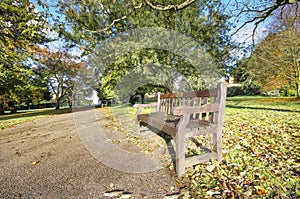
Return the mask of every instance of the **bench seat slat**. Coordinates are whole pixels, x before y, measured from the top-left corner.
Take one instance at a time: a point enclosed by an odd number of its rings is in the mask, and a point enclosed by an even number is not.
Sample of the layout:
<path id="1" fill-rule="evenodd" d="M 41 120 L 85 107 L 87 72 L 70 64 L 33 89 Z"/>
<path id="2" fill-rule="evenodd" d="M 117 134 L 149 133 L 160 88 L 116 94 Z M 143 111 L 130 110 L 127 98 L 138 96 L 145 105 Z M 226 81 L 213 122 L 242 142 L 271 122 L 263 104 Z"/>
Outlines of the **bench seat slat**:
<path id="1" fill-rule="evenodd" d="M 152 113 L 150 114 L 142 114 L 138 115 L 138 120 L 139 120 L 152 126 L 159 130 L 164 132 L 172 136 L 175 136 L 176 132 L 176 121 L 178 121 L 180 119 L 177 117 L 170 118 L 169 115 L 162 113 Z"/>
<path id="2" fill-rule="evenodd" d="M 149 125 L 154 127 L 159 130 L 164 132 L 172 136 L 175 136 L 177 131 L 176 126 L 178 124 L 180 117 L 176 117 L 172 116 L 162 113 L 153 113 L 149 114 L 142 114 L 138 115 L 138 120 L 139 120 Z M 186 137 L 190 137 L 209 134 L 214 132 L 216 129 L 216 125 L 212 124 L 208 121 L 204 120 L 190 120 L 185 129 L 184 133 Z"/>
<path id="3" fill-rule="evenodd" d="M 188 156 L 185 160 L 185 166 L 187 167 L 192 166 L 196 164 L 203 163 L 209 161 L 211 159 L 217 159 L 217 153 L 215 152 L 212 152 L 208 153 L 195 156 L 189 157 Z"/>

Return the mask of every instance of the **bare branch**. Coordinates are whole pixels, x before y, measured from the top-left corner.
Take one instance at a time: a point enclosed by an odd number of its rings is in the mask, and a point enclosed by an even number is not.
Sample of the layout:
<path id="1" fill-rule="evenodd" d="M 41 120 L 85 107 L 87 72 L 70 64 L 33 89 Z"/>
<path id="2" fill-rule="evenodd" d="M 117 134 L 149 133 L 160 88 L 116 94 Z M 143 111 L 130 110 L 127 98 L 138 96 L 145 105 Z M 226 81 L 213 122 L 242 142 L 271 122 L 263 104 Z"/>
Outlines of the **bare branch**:
<path id="1" fill-rule="evenodd" d="M 100 33 L 105 32 L 107 31 L 115 25 L 115 23 L 119 22 L 126 19 L 127 18 L 138 9 L 142 8 L 143 6 L 142 2 L 141 4 L 138 5 L 133 7 L 133 10 L 126 15 L 123 16 L 119 18 L 113 20 L 112 23 L 108 25 L 108 26 L 103 29 L 98 30 L 94 30 L 84 29 L 84 30 L 89 32 L 92 33 Z"/>
<path id="2" fill-rule="evenodd" d="M 184 2 L 180 4 L 176 5 L 170 5 L 164 6 L 159 4 L 155 4 L 151 2 L 148 0 L 143 0 L 145 4 L 146 5 L 147 5 L 152 9 L 158 10 L 160 11 L 179 10 L 183 9 L 189 6 L 195 2 L 197 1 L 195 0 L 187 0 Z M 99 33 L 108 31 L 111 27 L 113 27 L 116 23 L 126 19 L 127 18 L 138 9 L 142 8 L 144 4 L 142 3 L 134 7 L 133 10 L 129 13 L 128 14 L 121 17 L 113 20 L 112 23 L 103 29 L 97 30 L 92 30 L 84 29 L 87 31 L 91 33 Z"/>
<path id="3" fill-rule="evenodd" d="M 144 0 L 145 4 L 149 6 L 153 9 L 161 11 L 178 10 L 184 9 L 185 8 L 189 6 L 195 2 L 197 1 L 195 0 L 187 0 L 182 3 L 178 5 L 165 5 L 167 6 L 159 4 L 156 2 L 155 4 L 151 2 L 148 0 Z"/>
<path id="4" fill-rule="evenodd" d="M 254 23 L 254 28 L 252 32 L 252 40 L 253 46 L 255 42 L 254 41 L 255 33 L 259 25 L 265 21 L 268 17 L 270 17 L 273 12 L 278 9 L 281 8 L 281 10 L 288 4 L 295 4 L 298 6 L 297 2 L 300 2 L 300 0 L 276 0 L 273 5 L 270 6 L 260 10 L 252 9 L 247 6 L 247 9 L 243 10 L 242 9 L 238 15 L 241 15 L 241 13 L 260 13 L 251 19 L 245 22 L 230 35 L 234 35 L 247 25 L 253 23 Z"/>
<path id="5" fill-rule="evenodd" d="M 248 24 L 252 23 L 252 22 L 256 21 L 256 18 L 252 18 L 254 19 L 247 21 L 241 25 L 238 29 L 231 34 L 232 37 L 234 35 L 238 32 Z"/>

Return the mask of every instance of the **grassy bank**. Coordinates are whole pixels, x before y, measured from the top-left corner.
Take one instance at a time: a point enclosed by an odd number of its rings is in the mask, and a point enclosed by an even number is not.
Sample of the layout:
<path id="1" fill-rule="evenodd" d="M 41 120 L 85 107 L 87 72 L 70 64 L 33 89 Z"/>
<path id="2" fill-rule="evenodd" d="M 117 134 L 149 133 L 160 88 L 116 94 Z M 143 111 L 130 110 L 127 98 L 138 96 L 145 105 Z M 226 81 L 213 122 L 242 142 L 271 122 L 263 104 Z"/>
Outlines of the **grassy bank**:
<path id="1" fill-rule="evenodd" d="M 71 112 L 71 110 L 66 108 L 64 109 L 57 110 L 53 110 L 53 108 L 49 109 L 34 109 L 27 111 L 22 111 L 17 113 L 2 115 L 0 115 L 0 130 L 8 127 L 12 127 L 12 126 L 30 121 L 40 118 L 52 116 L 57 114 L 68 113 L 66 112 Z"/>

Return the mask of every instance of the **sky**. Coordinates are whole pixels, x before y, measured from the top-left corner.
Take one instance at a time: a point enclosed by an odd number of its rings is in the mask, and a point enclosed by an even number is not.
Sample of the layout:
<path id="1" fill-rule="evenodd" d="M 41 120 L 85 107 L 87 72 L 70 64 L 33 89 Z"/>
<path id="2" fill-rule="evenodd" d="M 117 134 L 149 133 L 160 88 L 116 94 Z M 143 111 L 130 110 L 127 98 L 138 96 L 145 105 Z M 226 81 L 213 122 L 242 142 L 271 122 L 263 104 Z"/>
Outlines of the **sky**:
<path id="1" fill-rule="evenodd" d="M 259 1 L 255 0 L 221 0 L 224 5 L 227 5 L 225 12 L 232 16 L 232 14 L 236 15 L 241 11 L 237 10 L 243 8 L 242 4 L 239 4 L 242 2 L 243 3 L 256 3 Z M 252 37 L 254 26 L 255 28 L 254 23 L 250 23 L 247 25 L 238 32 L 238 34 L 233 35 L 233 37 L 237 42 L 241 43 L 245 42 L 247 44 L 251 44 L 252 42 Z M 255 35 L 255 42 L 257 42 L 262 39 L 266 36 L 265 34 L 267 27 L 267 25 L 271 22 L 267 19 L 265 22 L 260 24 L 257 29 Z M 236 28 L 231 31 L 233 32 L 238 28 L 240 27 L 248 20 L 250 19 L 246 17 L 249 17 L 249 13 L 241 15 L 239 18 L 232 18 L 232 21 L 236 27 Z M 236 2 L 240 2 L 238 5 L 237 6 Z"/>

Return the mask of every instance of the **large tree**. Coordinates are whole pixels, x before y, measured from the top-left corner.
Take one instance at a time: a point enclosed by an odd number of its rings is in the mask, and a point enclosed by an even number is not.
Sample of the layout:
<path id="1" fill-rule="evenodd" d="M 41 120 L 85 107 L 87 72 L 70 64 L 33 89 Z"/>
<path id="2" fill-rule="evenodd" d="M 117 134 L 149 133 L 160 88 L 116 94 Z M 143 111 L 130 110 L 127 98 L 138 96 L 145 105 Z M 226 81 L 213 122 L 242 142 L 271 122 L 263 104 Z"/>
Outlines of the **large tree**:
<path id="1" fill-rule="evenodd" d="M 178 0 L 174 1 L 158 1 L 154 4 L 149 1 L 116 1 L 113 3 L 110 1 L 105 1 L 89 0 L 81 2 L 70 0 L 59 1 L 57 5 L 65 16 L 64 27 L 64 33 L 68 39 L 72 39 L 83 46 L 94 48 L 96 44 L 101 44 L 106 39 L 116 35 L 135 28 L 148 27 L 159 27 L 177 31 L 190 36 L 206 48 L 220 64 L 224 64 L 224 59 L 228 58 L 228 54 L 229 38 L 226 34 L 230 30 L 227 23 L 229 16 L 222 13 L 224 6 L 219 0 L 209 1 L 189 1 L 183 4 L 187 6 L 177 6 L 177 9 L 163 9 L 164 11 L 157 9 L 153 6 L 159 3 L 166 5 L 170 4 L 175 5 L 180 5 L 183 1 Z"/>
<path id="2" fill-rule="evenodd" d="M 278 13 L 274 17 L 272 27 L 269 34 L 266 39 L 260 42 L 256 47 L 249 61 L 248 73 L 252 75 L 259 82 L 261 87 L 263 90 L 280 89 L 287 87 L 294 88 L 297 92 L 297 97 L 300 98 L 300 27 L 300 15 L 295 16 L 291 13 L 300 13 L 300 9 L 297 7 L 288 7 Z"/>
<path id="3" fill-rule="evenodd" d="M 30 67 L 26 62 L 31 55 L 31 47 L 37 44 L 48 41 L 46 35 L 43 31 L 47 24 L 41 14 L 37 12 L 33 4 L 26 0 L 10 1 L 12 0 L 2 0 L 0 3 L 0 78 L 0 112 L 3 113 L 3 109 L 8 105 L 8 101 L 11 104 L 20 104 L 24 100 L 24 96 L 31 96 L 33 91 L 42 89 L 38 80 L 34 76 L 33 72 Z"/>
<path id="4" fill-rule="evenodd" d="M 25 65 L 17 65 L 16 69 L 12 71 L 8 69 L 1 71 L 1 77 L 9 78 L 5 80 L 7 81 L 2 81 L 0 85 L 0 93 L 1 93 L 0 97 L 1 101 L 0 105 L 2 109 L 9 109 L 15 112 L 17 107 L 18 106 L 23 104 L 28 106 L 32 103 L 37 103 L 43 100 L 49 100 L 49 93 L 47 87 L 46 82 L 35 73 L 30 66 L 23 63 L 19 63 Z"/>
<path id="5" fill-rule="evenodd" d="M 230 49 L 230 45 L 228 45 L 228 37 L 225 36 L 228 28 L 224 22 L 230 18 L 222 13 L 224 6 L 221 6 L 220 1 L 212 1 L 178 0 L 174 1 L 148 0 L 126 1 L 103 1 L 91 0 L 80 2 L 72 0 L 62 1 L 58 1 L 59 10 L 64 14 L 64 26 L 58 24 L 57 27 L 66 27 L 63 29 L 59 29 L 59 32 L 89 51 L 99 44 L 101 45 L 104 40 L 122 32 L 135 28 L 142 27 L 162 27 L 183 32 L 185 34 L 189 34 L 205 47 L 205 49 L 209 52 L 220 67 L 224 66 L 229 63 L 228 57 Z M 227 8 L 231 7 L 229 15 L 239 20 L 243 19 L 245 22 L 240 25 L 236 30 L 238 31 L 246 25 L 250 23 L 254 24 L 253 35 L 259 25 L 268 19 L 276 11 L 280 11 L 288 5 L 297 5 L 297 0 L 255 1 L 229 1 Z"/>
<path id="6" fill-rule="evenodd" d="M 99 33 L 98 37 L 106 37 L 107 32 L 111 31 L 112 27 L 118 26 L 129 18 L 137 13 L 144 13 L 145 11 L 150 9 L 162 12 L 166 12 L 182 10 L 186 9 L 200 3 L 200 4 L 210 6 L 209 0 L 178 0 L 174 1 L 150 0 L 120 1 L 100 1 L 96 0 L 81 2 L 81 6 L 77 6 L 77 1 L 71 0 L 66 1 L 58 1 L 58 3 L 63 10 L 67 17 L 73 15 L 74 19 L 81 21 L 81 24 L 76 24 L 77 29 L 82 30 L 88 30 L 92 33 Z M 232 0 L 228 1 L 221 1 L 228 6 L 226 9 L 229 15 L 234 19 L 233 25 L 237 26 L 236 31 L 237 32 L 245 26 L 249 24 L 254 24 L 253 33 L 253 38 L 254 40 L 254 35 L 258 27 L 275 13 L 275 12 L 283 10 L 286 6 L 297 4 L 300 0 L 274 0 L 276 1 L 264 0 L 260 1 L 254 0 Z M 97 18 L 91 17 L 96 15 L 101 16 L 106 16 L 111 13 L 111 12 L 115 13 L 109 17 L 109 20 L 98 21 Z M 84 12 L 82 18 L 79 14 L 77 9 L 82 9 Z M 76 5 L 76 9 L 68 8 L 71 5 Z M 95 37 L 90 34 L 84 36 L 87 37 Z M 80 30 L 77 35 L 78 40 L 80 37 Z M 92 23 L 86 23 L 87 20 L 91 21 Z M 98 24 L 98 28 L 94 28 L 94 26 Z M 93 28 L 89 25 L 93 23 Z"/>
<path id="7" fill-rule="evenodd" d="M 56 101 L 56 109 L 60 109 L 60 105 L 63 100 L 69 104 L 69 107 L 72 107 L 73 102 L 72 101 L 72 97 L 75 79 L 76 79 L 78 71 L 82 68 L 82 64 L 76 57 L 66 50 L 58 50 L 53 52 L 46 48 L 39 48 L 39 47 L 35 50 L 38 57 L 39 62 L 37 67 L 35 70 L 40 77 L 44 78 L 47 83 L 51 93 L 52 93 Z"/>
<path id="8" fill-rule="evenodd" d="M 65 35 L 81 45 L 85 45 L 86 49 L 101 48 L 107 48 L 105 40 L 119 34 L 128 32 L 137 28 L 149 27 L 175 31 L 190 37 L 210 54 L 219 68 L 222 68 L 224 73 L 228 62 L 231 45 L 229 37 L 226 34 L 229 30 L 227 22 L 229 16 L 222 14 L 222 4 L 218 1 L 200 1 L 190 4 L 186 7 L 182 5 L 175 9 L 167 9 L 167 11 L 151 8 L 155 5 L 149 1 L 145 2 L 127 1 L 116 1 L 113 3 L 110 1 L 96 1 L 90 0 L 82 2 L 69 0 L 61 2 L 58 4 L 66 15 L 67 29 L 63 32 L 72 33 L 72 38 L 69 33 Z M 129 71 L 134 67 L 145 63 L 147 55 L 150 51 L 148 49 L 144 49 L 127 56 L 123 63 L 114 64 L 106 66 L 107 70 L 101 71 L 103 76 L 108 75 L 103 79 L 102 86 L 107 85 L 107 80 L 111 86 L 119 77 L 119 75 Z M 146 60 L 161 64 L 175 68 L 186 76 L 192 75 L 196 74 L 193 66 L 175 53 L 162 51 L 159 47 L 156 49 L 152 49 L 152 55 L 158 59 Z M 151 40 L 145 36 L 140 38 L 144 43 L 151 42 Z M 129 56 L 138 56 L 135 63 L 131 62 Z M 168 1 L 163 4 L 174 3 L 179 4 L 184 1 Z M 154 39 L 154 35 L 148 35 Z"/>
<path id="9" fill-rule="evenodd" d="M 300 98 L 300 65 L 299 61 L 300 53 L 300 32 L 291 29 L 287 29 L 279 33 L 275 33 L 270 35 L 263 41 L 257 46 L 251 57 L 249 64 L 248 70 L 260 83 L 261 88 L 266 91 L 276 89 L 281 89 L 287 87 L 294 88 L 297 92 L 297 97 Z"/>

